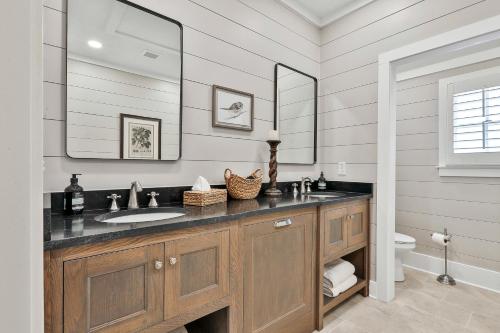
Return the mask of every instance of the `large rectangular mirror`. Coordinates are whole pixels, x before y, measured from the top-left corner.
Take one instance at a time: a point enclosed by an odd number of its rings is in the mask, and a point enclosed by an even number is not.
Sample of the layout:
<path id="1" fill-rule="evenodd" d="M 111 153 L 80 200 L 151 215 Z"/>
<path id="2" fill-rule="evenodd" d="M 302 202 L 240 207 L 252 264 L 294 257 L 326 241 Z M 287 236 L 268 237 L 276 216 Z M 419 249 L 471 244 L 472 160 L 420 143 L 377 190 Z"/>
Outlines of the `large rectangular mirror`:
<path id="1" fill-rule="evenodd" d="M 66 146 L 68 156 L 76 158 L 171 160 L 179 160 L 181 152 L 182 60 L 182 25 L 178 22 L 126 1 L 118 0 L 68 0 L 67 33 L 67 117 Z"/>
<path id="2" fill-rule="evenodd" d="M 281 143 L 278 149 L 278 163 L 305 164 L 314 164 L 316 161 L 316 155 L 317 137 L 316 133 L 317 125 L 317 79 L 290 67 L 282 64 L 275 65 L 275 127 L 279 132 Z"/>

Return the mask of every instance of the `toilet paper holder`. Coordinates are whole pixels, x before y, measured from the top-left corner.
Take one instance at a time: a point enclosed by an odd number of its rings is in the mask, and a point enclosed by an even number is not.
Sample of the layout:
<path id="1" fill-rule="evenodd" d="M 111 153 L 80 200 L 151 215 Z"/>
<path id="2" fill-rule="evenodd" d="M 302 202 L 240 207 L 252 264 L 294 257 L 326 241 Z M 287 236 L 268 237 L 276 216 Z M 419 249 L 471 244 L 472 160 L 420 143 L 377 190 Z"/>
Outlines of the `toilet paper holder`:
<path id="1" fill-rule="evenodd" d="M 448 234 L 447 232 L 447 228 L 445 228 L 444 231 L 444 233 L 439 233 L 435 232 L 430 234 L 432 240 L 439 244 L 446 246 L 447 246 L 450 241 L 451 241 L 452 235 Z M 442 239 L 442 243 L 440 242 Z"/>
<path id="2" fill-rule="evenodd" d="M 449 242 L 450 244 L 451 238 L 452 236 L 447 232 L 447 228 L 444 228 L 444 233 L 440 235 L 436 233 L 431 233 L 431 237 L 434 241 L 443 245 L 444 245 L 445 250 L 445 270 L 444 274 L 440 275 L 437 277 L 437 281 L 442 284 L 449 285 L 456 285 L 456 283 L 453 277 L 451 277 L 448 273 L 447 266 L 448 254 L 447 256 L 448 246 Z M 444 244 L 441 243 L 437 240 L 436 239 L 435 234 L 437 234 L 438 238 L 443 241 Z M 441 237 L 438 236 L 443 236 Z"/>

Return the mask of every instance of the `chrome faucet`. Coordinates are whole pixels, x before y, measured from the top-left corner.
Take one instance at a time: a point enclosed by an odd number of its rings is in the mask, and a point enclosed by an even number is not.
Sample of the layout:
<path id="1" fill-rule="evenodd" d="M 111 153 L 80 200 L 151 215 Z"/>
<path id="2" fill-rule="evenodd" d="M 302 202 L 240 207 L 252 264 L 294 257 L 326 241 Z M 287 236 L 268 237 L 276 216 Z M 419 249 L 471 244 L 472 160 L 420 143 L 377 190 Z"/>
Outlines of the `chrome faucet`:
<path id="1" fill-rule="evenodd" d="M 135 182 L 132 182 L 129 196 L 128 209 L 138 209 L 139 207 L 137 199 L 137 193 L 142 191 L 143 190 L 141 184 L 137 181 L 133 181 Z"/>
<path id="2" fill-rule="evenodd" d="M 310 187 L 312 182 L 311 178 L 307 177 L 302 177 L 301 180 L 301 190 L 300 192 L 303 196 L 306 192 L 307 193 L 311 192 L 311 188 Z"/>

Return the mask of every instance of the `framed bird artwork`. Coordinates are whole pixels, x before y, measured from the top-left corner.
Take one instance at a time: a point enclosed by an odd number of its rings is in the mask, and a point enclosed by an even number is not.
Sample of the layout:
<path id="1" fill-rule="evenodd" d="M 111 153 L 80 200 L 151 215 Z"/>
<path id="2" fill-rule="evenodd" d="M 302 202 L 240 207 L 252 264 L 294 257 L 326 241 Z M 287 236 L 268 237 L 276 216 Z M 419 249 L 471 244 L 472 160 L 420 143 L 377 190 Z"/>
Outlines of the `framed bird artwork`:
<path id="1" fill-rule="evenodd" d="M 213 109 L 212 126 L 249 131 L 253 131 L 254 105 L 254 94 L 242 92 L 234 89 L 213 85 Z"/>

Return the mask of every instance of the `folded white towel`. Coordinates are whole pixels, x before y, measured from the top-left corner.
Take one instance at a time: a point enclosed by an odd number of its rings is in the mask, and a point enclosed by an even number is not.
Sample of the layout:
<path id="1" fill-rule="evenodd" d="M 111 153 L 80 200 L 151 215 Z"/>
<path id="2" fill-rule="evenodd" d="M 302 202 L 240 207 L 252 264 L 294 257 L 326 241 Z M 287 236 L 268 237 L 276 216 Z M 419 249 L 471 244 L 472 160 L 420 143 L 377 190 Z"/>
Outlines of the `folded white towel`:
<path id="1" fill-rule="evenodd" d="M 349 277 L 355 273 L 355 267 L 351 263 L 342 259 L 338 259 L 325 267 L 324 272 L 324 277 L 331 282 L 332 287 L 335 287 L 344 281 Z"/>
<path id="2" fill-rule="evenodd" d="M 187 329 L 183 326 L 184 327 L 181 327 L 175 330 L 170 332 L 171 333 L 188 333 Z"/>
<path id="3" fill-rule="evenodd" d="M 347 291 L 349 289 L 355 285 L 356 285 L 357 281 L 357 277 L 354 275 L 352 275 L 349 277 L 343 282 L 337 285 L 336 287 L 332 288 L 327 288 L 323 287 L 323 294 L 329 297 L 336 297 L 343 292 Z"/>

